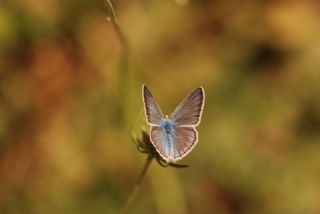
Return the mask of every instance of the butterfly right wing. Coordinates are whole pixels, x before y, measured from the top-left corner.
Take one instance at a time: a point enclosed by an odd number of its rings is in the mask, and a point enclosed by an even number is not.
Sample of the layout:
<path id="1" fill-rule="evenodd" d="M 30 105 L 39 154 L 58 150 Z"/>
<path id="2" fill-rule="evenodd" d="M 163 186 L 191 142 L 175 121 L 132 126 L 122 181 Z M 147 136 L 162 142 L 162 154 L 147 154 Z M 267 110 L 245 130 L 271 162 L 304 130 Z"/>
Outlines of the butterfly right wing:
<path id="1" fill-rule="evenodd" d="M 173 114 L 172 115 L 172 119 L 175 121 L 178 126 L 183 127 L 190 127 L 197 126 L 200 122 L 204 104 L 205 98 L 204 90 L 203 87 L 199 87 L 189 94 L 175 110 Z"/>
<path id="2" fill-rule="evenodd" d="M 196 145 L 198 141 L 198 133 L 194 127 L 177 127 L 175 131 L 175 142 L 172 155 L 171 155 L 174 161 L 180 160 L 184 157 L 190 152 L 192 151 L 192 150 Z"/>
<path id="3" fill-rule="evenodd" d="M 147 119 L 147 123 L 152 126 L 160 126 L 160 122 L 163 117 L 162 111 L 161 110 L 158 104 L 152 95 L 150 91 L 146 85 L 142 85 L 142 90 L 144 105 L 145 114 Z"/>

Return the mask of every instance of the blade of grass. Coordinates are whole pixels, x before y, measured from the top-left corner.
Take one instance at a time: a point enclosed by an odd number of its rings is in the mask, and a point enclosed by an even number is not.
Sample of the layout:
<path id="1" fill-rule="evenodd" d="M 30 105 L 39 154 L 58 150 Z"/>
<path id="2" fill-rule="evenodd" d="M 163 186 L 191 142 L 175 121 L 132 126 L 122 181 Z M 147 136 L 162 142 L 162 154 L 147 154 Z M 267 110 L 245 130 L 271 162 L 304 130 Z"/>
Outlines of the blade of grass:
<path id="1" fill-rule="evenodd" d="M 122 214 L 123 213 L 128 213 L 129 208 L 132 203 L 136 197 L 138 192 L 140 188 L 141 183 L 151 163 L 153 159 L 153 157 L 152 156 L 148 156 L 146 160 L 145 164 L 135 185 L 133 190 L 127 200 L 124 206 Z"/>

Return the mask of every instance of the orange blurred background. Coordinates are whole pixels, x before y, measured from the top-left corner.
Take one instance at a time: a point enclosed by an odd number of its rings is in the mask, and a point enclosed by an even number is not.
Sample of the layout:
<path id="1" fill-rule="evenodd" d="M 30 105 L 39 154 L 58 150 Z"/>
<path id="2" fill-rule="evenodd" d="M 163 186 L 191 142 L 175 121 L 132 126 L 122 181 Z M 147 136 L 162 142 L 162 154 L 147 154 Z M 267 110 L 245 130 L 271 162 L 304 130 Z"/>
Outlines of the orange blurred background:
<path id="1" fill-rule="evenodd" d="M 106 21 L 112 14 L 104 1 L 0 0 L 0 213 L 120 213 L 134 186 L 146 157 L 137 151 L 132 141 L 132 132 L 139 136 L 141 130 L 146 130 L 140 86 L 144 83 L 148 85 L 165 113 L 169 114 L 189 92 L 200 85 L 204 86 L 206 93 L 206 102 L 202 122 L 198 128 L 200 140 L 196 148 L 179 164 L 190 164 L 190 168 L 178 169 L 169 167 L 163 168 L 153 162 L 142 184 L 140 191 L 130 209 L 131 213 L 320 213 L 320 42 L 320 3 L 316 1 L 276 1 L 168 0 L 164 1 L 156 0 L 113 1 L 120 25 L 125 35 L 125 43 L 121 43 L 112 22 Z"/>

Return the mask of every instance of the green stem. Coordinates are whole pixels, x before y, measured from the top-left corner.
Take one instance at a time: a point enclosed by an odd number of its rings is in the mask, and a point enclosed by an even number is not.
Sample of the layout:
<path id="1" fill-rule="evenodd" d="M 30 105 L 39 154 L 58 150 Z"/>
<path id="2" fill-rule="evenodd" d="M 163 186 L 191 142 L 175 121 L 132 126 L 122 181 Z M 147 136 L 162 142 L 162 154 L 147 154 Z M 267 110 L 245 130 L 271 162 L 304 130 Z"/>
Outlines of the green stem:
<path id="1" fill-rule="evenodd" d="M 119 76 L 121 77 L 119 86 L 118 91 L 119 93 L 118 100 L 115 102 L 118 103 L 121 113 L 118 120 L 124 124 L 127 124 L 128 119 L 130 119 L 130 115 L 126 109 L 126 106 L 131 105 L 127 103 L 129 102 L 129 101 L 127 88 L 130 86 L 130 82 L 129 67 L 129 55 L 130 51 L 129 47 L 129 43 L 127 38 L 119 23 L 112 3 L 111 0 L 106 0 L 107 6 L 107 8 L 109 12 L 109 16 L 106 20 L 110 21 L 113 27 L 121 45 L 121 53 L 119 61 Z M 124 86 L 122 85 L 126 85 L 127 87 L 122 87 Z M 124 103 L 122 104 L 119 103 Z"/>
<path id="2" fill-rule="evenodd" d="M 129 208 L 134 199 L 135 199 L 140 187 L 140 185 L 146 173 L 146 172 L 150 165 L 153 159 L 153 157 L 152 156 L 148 156 L 148 157 L 137 181 L 134 188 L 126 202 L 123 209 L 123 214 L 128 213 Z"/>
<path id="3" fill-rule="evenodd" d="M 108 20 L 112 23 L 115 29 L 117 35 L 122 45 L 125 50 L 128 49 L 128 43 L 124 33 L 121 28 L 119 24 L 118 20 L 116 16 L 114 8 L 112 3 L 111 0 L 106 0 L 108 8 L 109 8 L 111 12 L 111 16 L 106 20 Z"/>

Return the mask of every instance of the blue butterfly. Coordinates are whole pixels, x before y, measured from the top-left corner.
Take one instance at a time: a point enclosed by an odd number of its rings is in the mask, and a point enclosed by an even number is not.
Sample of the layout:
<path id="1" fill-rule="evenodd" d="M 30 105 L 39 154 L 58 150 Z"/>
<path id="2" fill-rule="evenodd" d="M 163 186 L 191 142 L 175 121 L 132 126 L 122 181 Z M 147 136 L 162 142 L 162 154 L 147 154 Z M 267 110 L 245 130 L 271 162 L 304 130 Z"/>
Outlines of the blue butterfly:
<path id="1" fill-rule="evenodd" d="M 151 126 L 149 136 L 150 134 L 150 140 L 161 157 L 167 162 L 175 162 L 182 159 L 184 157 L 194 148 L 198 141 L 198 133 L 195 127 L 199 125 L 204 105 L 205 97 L 204 88 L 200 87 L 191 92 L 175 110 L 169 118 L 167 115 L 164 116 L 159 106 L 146 85 L 142 85 L 142 95 L 144 103 L 144 107 L 147 123 Z"/>

